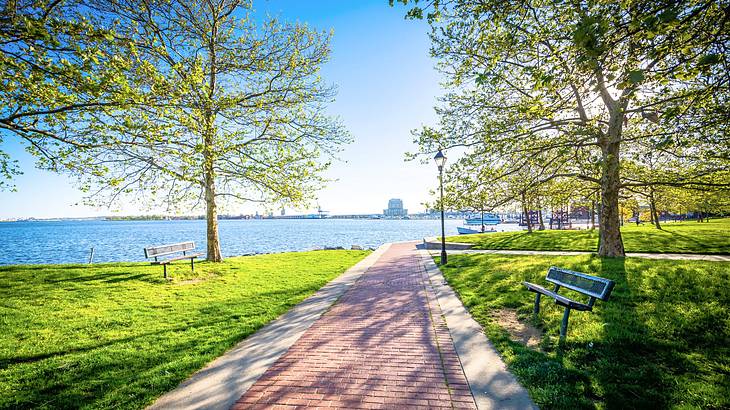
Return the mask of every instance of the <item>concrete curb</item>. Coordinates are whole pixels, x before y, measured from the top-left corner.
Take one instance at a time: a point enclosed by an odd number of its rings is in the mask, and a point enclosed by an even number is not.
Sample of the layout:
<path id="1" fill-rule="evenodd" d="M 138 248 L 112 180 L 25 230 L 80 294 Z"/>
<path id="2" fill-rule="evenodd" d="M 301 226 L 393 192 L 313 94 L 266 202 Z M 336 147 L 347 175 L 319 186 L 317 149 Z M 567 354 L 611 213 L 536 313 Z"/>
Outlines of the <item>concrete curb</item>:
<path id="1" fill-rule="evenodd" d="M 572 256 L 596 254 L 596 252 L 582 251 L 545 251 L 523 250 L 489 250 L 467 249 L 453 249 L 448 253 L 455 254 L 463 254 L 467 255 L 482 254 L 513 255 L 561 256 Z M 730 255 L 708 254 L 692 254 L 670 253 L 632 253 L 626 253 L 626 258 L 638 258 L 668 260 L 694 260 L 724 262 L 730 262 Z"/>
<path id="2" fill-rule="evenodd" d="M 289 349 L 315 321 L 371 267 L 391 245 L 384 244 L 365 258 L 277 319 L 268 324 L 250 336 L 194 374 L 175 389 L 158 398 L 148 409 L 229 409 L 271 365 Z"/>
<path id="3" fill-rule="evenodd" d="M 441 272 L 427 251 L 420 250 L 421 257 L 445 319 L 455 347 L 474 398 L 479 409 L 537 409 L 526 390 L 509 371 L 496 350 L 487 338 L 481 327 L 469 314 L 453 290 L 446 282 Z"/>
<path id="4" fill-rule="evenodd" d="M 425 249 L 434 249 L 441 250 L 441 244 L 440 240 L 436 237 L 427 237 L 423 239 L 423 245 Z M 448 250 L 468 250 L 472 248 L 475 244 L 468 243 L 446 242 L 444 247 Z"/>

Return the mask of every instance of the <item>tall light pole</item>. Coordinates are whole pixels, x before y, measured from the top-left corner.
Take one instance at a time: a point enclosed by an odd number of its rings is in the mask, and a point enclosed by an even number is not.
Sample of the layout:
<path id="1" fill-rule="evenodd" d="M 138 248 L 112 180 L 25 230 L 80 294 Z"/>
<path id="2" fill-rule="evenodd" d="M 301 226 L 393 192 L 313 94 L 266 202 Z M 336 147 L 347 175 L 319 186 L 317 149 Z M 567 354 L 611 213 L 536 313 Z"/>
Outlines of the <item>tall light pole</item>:
<path id="1" fill-rule="evenodd" d="M 440 149 L 435 156 L 434 160 L 438 168 L 439 174 L 441 213 L 441 263 L 442 265 L 447 263 L 447 257 L 445 243 L 445 226 L 443 194 L 443 169 L 447 158 L 443 154 Z"/>

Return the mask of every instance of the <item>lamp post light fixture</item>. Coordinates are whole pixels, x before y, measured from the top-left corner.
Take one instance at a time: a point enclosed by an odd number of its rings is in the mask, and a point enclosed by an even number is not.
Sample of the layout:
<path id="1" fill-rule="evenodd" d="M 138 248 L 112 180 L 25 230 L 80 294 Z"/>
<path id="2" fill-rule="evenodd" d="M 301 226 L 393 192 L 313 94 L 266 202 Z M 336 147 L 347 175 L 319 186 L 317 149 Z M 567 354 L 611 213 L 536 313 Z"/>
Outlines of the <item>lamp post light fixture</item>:
<path id="1" fill-rule="evenodd" d="M 447 158 L 443 154 L 440 149 L 435 156 L 434 160 L 438 168 L 439 174 L 440 193 L 441 213 L 441 264 L 443 265 L 447 263 L 447 257 L 445 245 L 445 228 L 444 207 L 443 196 L 444 198 L 443 189 L 443 170 Z"/>

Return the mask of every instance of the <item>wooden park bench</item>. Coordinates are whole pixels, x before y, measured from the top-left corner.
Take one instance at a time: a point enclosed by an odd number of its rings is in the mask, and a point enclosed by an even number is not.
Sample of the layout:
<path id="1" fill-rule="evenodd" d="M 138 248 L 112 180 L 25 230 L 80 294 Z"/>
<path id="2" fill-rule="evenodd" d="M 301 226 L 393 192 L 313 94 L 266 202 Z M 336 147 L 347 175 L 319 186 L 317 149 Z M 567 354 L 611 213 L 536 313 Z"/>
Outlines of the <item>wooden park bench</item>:
<path id="1" fill-rule="evenodd" d="M 582 273 L 555 267 L 551 267 L 548 271 L 546 278 L 547 281 L 556 285 L 552 291 L 533 283 L 523 282 L 527 289 L 536 293 L 534 308 L 534 314 L 539 314 L 541 294 L 555 299 L 556 304 L 566 307 L 565 308 L 560 329 L 560 338 L 565 339 L 567 332 L 568 321 L 570 310 L 573 309 L 580 311 L 592 311 L 595 300 L 600 299 L 607 302 L 616 282 L 607 279 L 589 275 Z M 584 303 L 571 299 L 563 295 L 557 294 L 561 287 L 589 296 L 588 302 Z"/>
<path id="2" fill-rule="evenodd" d="M 194 259 L 202 255 L 202 253 L 188 254 L 188 252 L 192 251 L 196 248 L 194 242 L 183 242 L 181 243 L 148 247 L 144 248 L 145 258 L 154 258 L 153 265 L 163 265 L 164 277 L 167 278 L 167 265 L 174 261 L 188 259 L 190 258 L 191 268 L 194 273 Z M 159 257 L 176 254 L 182 253 L 183 254 L 169 258 L 158 260 Z"/>

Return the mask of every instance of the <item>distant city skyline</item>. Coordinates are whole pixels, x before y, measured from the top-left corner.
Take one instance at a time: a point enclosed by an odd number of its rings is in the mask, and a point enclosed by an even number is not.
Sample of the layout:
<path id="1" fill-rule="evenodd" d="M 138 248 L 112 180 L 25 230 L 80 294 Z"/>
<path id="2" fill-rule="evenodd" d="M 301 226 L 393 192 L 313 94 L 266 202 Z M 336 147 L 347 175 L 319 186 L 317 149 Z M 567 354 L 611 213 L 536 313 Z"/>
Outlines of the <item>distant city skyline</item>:
<path id="1" fill-rule="evenodd" d="M 318 198 L 309 209 L 286 208 L 286 214 L 317 212 L 317 203 L 332 214 L 353 214 L 380 213 L 388 199 L 401 198 L 413 213 L 425 211 L 422 203 L 429 200 L 429 191 L 436 188 L 437 169 L 432 163 L 422 164 L 418 161 L 404 162 L 404 152 L 417 150 L 409 131 L 437 121 L 433 108 L 441 92 L 438 73 L 433 69 L 434 62 L 429 56 L 428 26 L 425 22 L 404 20 L 405 8 L 391 7 L 383 0 L 355 2 L 328 1 L 306 2 L 291 0 L 253 1 L 257 17 L 266 14 L 278 16 L 283 20 L 303 22 L 322 30 L 334 29 L 331 61 L 324 66 L 322 75 L 325 80 L 336 85 L 339 91 L 336 101 L 330 106 L 329 113 L 340 117 L 355 140 L 339 155 L 343 162 L 335 162 L 326 175 L 332 182 L 318 194 Z M 11 136 L 7 136 L 1 146 L 18 162 L 25 173 L 14 180 L 19 192 L 0 192 L 0 218 L 22 218 L 87 217 L 117 215 L 166 214 L 162 208 L 148 209 L 123 202 L 114 209 L 81 206 L 82 196 L 71 177 L 34 169 L 34 160 Z M 267 208 L 250 203 L 235 207 L 227 206 L 221 212 L 229 214 L 277 213 L 282 207 L 273 203 Z M 201 214 L 203 209 L 175 212 L 182 215 Z"/>

